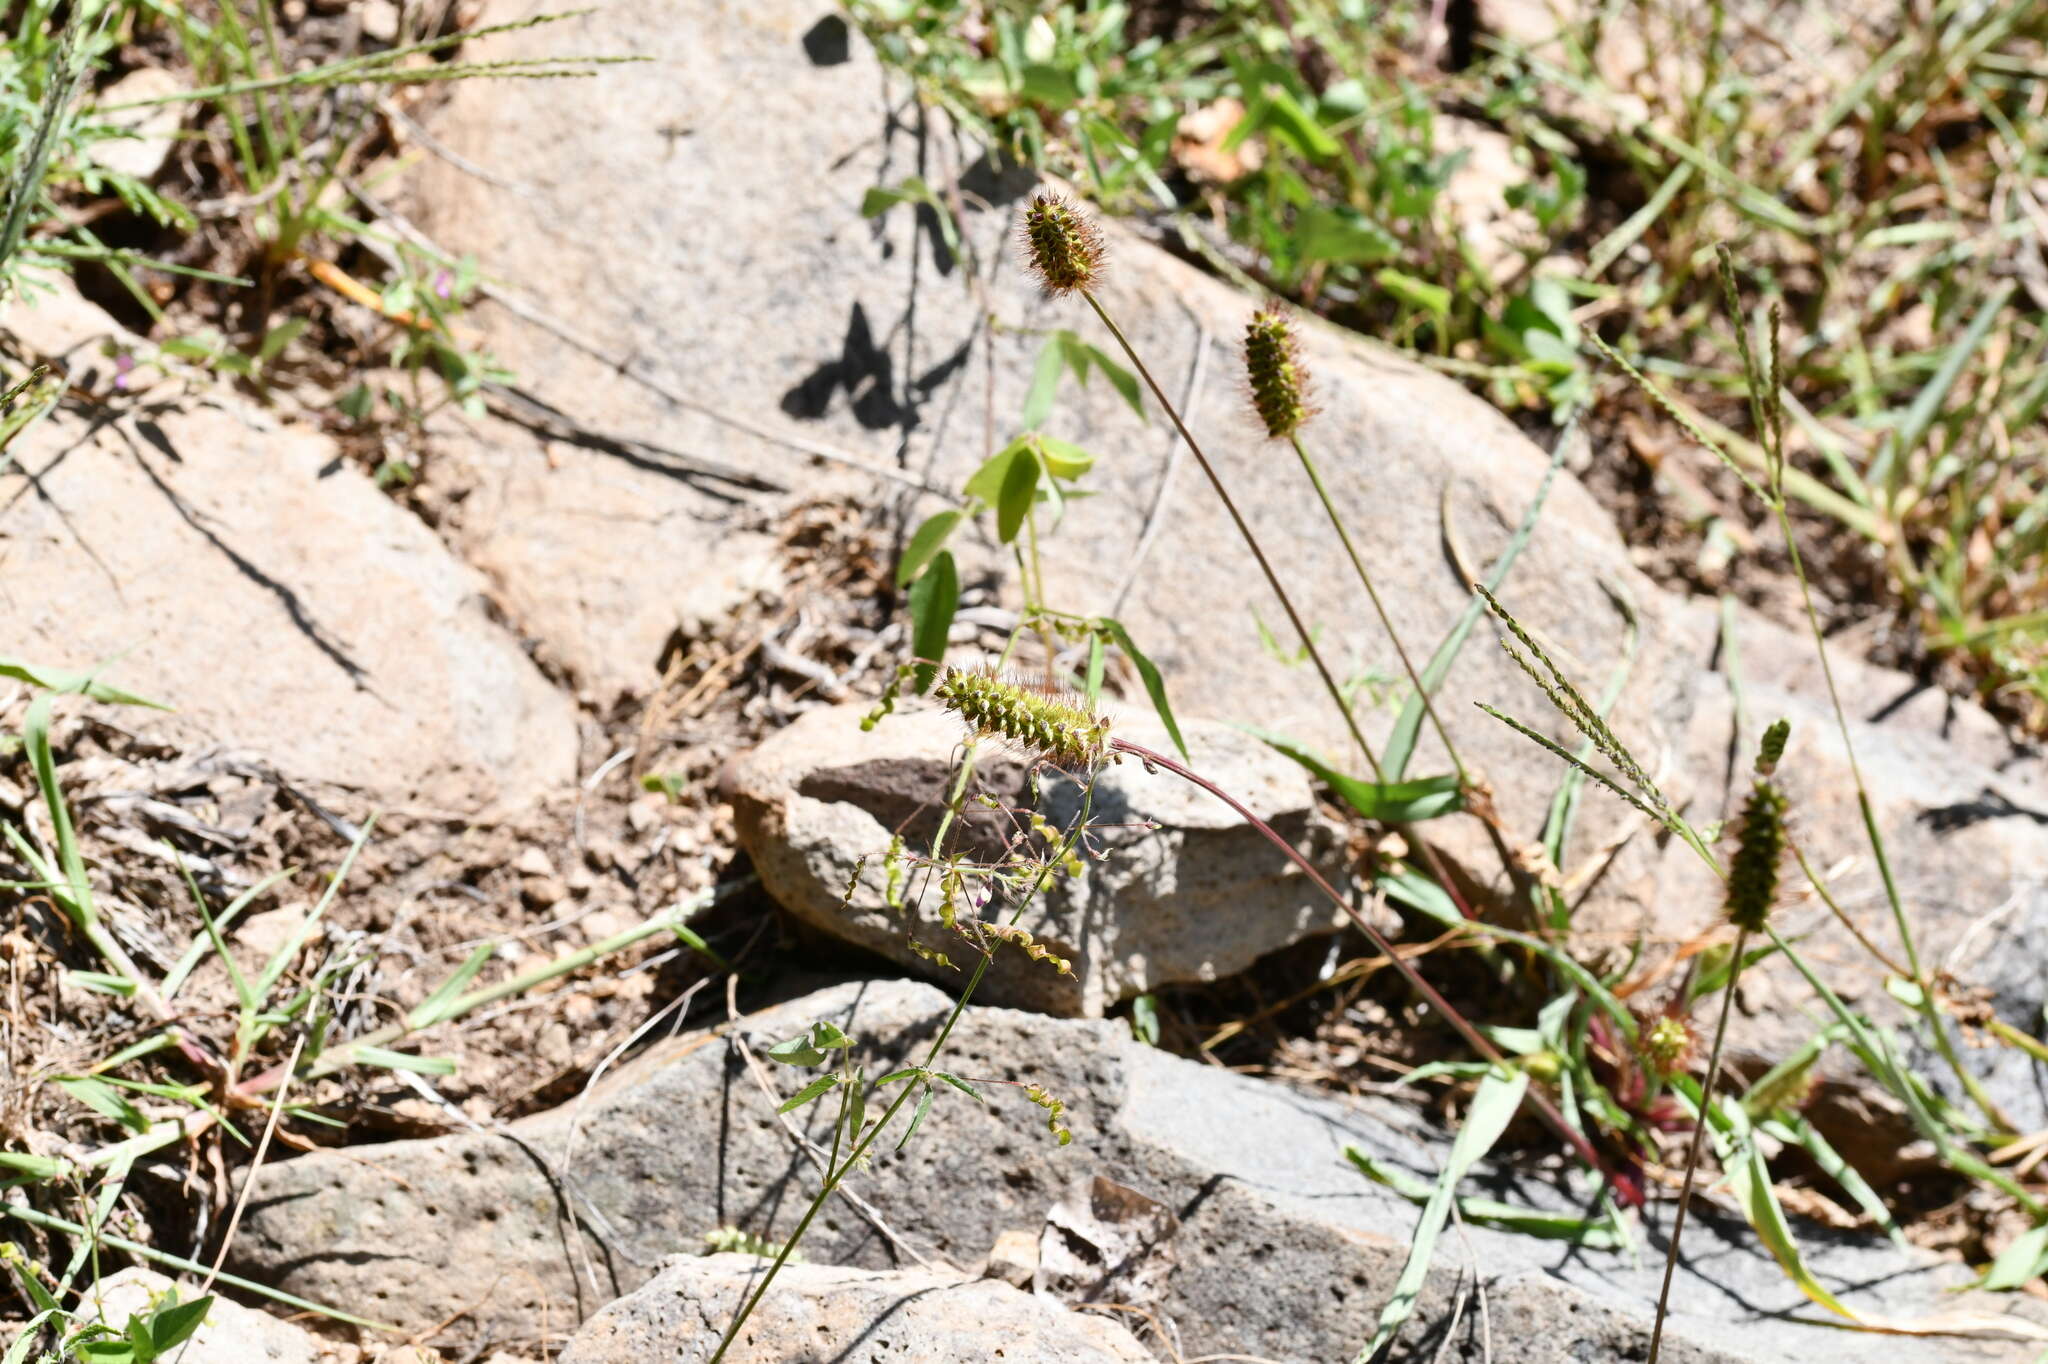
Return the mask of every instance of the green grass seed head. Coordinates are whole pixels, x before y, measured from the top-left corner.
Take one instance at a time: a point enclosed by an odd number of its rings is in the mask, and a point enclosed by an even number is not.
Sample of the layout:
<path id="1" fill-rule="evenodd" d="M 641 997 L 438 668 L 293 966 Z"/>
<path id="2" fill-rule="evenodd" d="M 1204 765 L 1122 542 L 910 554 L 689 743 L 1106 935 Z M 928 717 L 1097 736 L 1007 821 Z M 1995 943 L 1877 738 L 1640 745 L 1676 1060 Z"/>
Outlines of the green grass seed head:
<path id="1" fill-rule="evenodd" d="M 1065 766 L 1085 768 L 1098 764 L 1106 754 L 1109 722 L 1075 699 L 1040 693 L 987 671 L 954 669 L 949 669 L 932 691 L 946 708 L 962 718 L 976 732 L 1004 739 L 1024 750 Z"/>
<path id="2" fill-rule="evenodd" d="M 1283 439 L 1293 436 L 1313 412 L 1307 397 L 1308 383 L 1291 317 L 1280 307 L 1258 310 L 1247 325 L 1244 343 L 1244 360 L 1253 408 L 1270 438 Z"/>
<path id="3" fill-rule="evenodd" d="M 1746 932 L 1761 932 L 1774 903 L 1778 888 L 1781 864 L 1787 846 L 1785 796 L 1767 779 L 1759 778 L 1754 785 L 1742 813 L 1738 844 L 1729 868 L 1726 910 L 1729 921 Z"/>
<path id="4" fill-rule="evenodd" d="M 1048 293 L 1056 295 L 1091 289 L 1098 283 L 1106 255 L 1098 232 L 1066 199 L 1056 195 L 1042 193 L 1036 196 L 1024 214 L 1022 241 L 1027 264 Z"/>
<path id="5" fill-rule="evenodd" d="M 1755 763 L 1755 770 L 1758 775 L 1767 777 L 1774 774 L 1783 757 L 1789 737 L 1790 723 L 1788 719 L 1780 718 L 1767 728 L 1763 736 Z"/>

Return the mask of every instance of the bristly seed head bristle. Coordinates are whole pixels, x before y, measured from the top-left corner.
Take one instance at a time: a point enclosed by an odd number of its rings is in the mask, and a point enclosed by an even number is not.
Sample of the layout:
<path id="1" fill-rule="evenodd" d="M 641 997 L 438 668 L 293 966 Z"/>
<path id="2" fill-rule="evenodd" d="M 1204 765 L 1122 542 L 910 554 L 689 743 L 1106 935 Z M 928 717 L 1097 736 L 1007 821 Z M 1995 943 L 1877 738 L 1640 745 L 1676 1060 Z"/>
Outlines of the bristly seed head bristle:
<path id="1" fill-rule="evenodd" d="M 1042 193 L 1036 196 L 1025 212 L 1021 236 L 1027 264 L 1047 292 L 1055 295 L 1094 288 L 1104 266 L 1104 250 L 1097 229 L 1077 212 L 1071 203 L 1056 195 Z"/>
<path id="2" fill-rule="evenodd" d="M 1292 321 L 1286 311 L 1276 307 L 1257 311 L 1245 328 L 1244 360 L 1254 411 L 1271 438 L 1280 439 L 1291 437 L 1314 411 L 1308 404 L 1308 383 Z"/>
<path id="3" fill-rule="evenodd" d="M 1729 921 L 1748 933 L 1762 931 L 1776 897 L 1783 855 L 1788 844 L 1785 825 L 1786 799 L 1769 780 L 1759 778 L 1750 793 L 1742 815 L 1738 845 L 1729 866 L 1726 912 Z"/>
<path id="4" fill-rule="evenodd" d="M 933 689 L 933 695 L 977 732 L 1004 738 L 1026 750 L 1066 766 L 1088 768 L 1102 761 L 1107 751 L 1109 721 L 1077 701 L 1038 693 L 988 672 L 950 668 Z"/>

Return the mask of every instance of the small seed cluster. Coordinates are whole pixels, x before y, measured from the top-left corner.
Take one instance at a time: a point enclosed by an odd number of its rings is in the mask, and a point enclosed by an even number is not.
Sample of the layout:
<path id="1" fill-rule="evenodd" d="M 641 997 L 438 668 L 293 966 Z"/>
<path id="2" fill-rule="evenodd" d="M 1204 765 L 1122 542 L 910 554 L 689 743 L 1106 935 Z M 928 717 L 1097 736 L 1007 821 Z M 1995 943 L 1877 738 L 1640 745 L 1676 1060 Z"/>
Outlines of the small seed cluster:
<path id="1" fill-rule="evenodd" d="M 1064 766 L 1087 769 L 1101 762 L 1107 751 L 1109 721 L 1075 700 L 1034 692 L 990 672 L 949 669 L 932 691 L 947 709 L 960 716 L 975 732 L 1004 739 L 1028 752 Z"/>
<path id="2" fill-rule="evenodd" d="M 1289 315 L 1278 307 L 1257 311 L 1247 325 L 1243 349 L 1247 381 L 1255 414 L 1271 438 L 1284 439 L 1293 436 L 1312 413 L 1307 396 L 1308 382 L 1300 357 L 1300 348 Z"/>
<path id="3" fill-rule="evenodd" d="M 1788 845 L 1785 824 L 1786 800 L 1770 780 L 1759 778 L 1753 786 L 1742 815 L 1738 843 L 1729 867 L 1726 913 L 1730 922 L 1746 932 L 1761 932 L 1776 898 L 1783 855 Z"/>
<path id="4" fill-rule="evenodd" d="M 1025 212 L 1022 227 L 1022 244 L 1026 262 L 1048 294 L 1059 295 L 1092 289 L 1099 282 L 1105 255 L 1099 233 L 1067 200 L 1052 194 L 1038 194 Z"/>
<path id="5" fill-rule="evenodd" d="M 1643 1051 L 1651 1069 L 1659 1076 L 1668 1078 L 1676 1074 L 1688 1064 L 1694 1051 L 1694 1040 L 1691 1029 L 1684 1019 L 1666 1013 L 1658 1017 L 1643 1033 Z"/>

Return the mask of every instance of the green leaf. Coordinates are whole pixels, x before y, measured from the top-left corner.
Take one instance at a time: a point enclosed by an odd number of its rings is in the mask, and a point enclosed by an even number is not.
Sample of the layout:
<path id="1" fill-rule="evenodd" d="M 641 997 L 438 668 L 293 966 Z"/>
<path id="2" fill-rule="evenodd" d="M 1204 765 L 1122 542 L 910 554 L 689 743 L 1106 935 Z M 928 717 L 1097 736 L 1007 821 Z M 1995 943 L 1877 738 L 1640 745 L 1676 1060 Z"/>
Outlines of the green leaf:
<path id="1" fill-rule="evenodd" d="M 310 323 L 310 319 L 302 316 L 290 317 L 266 334 L 257 353 L 256 362 L 259 367 L 264 367 L 277 357 L 290 342 L 303 332 Z"/>
<path id="2" fill-rule="evenodd" d="M 154 1350 L 160 1356 L 184 1342 L 200 1328 L 214 1301 L 213 1296 L 209 1295 L 187 1303 L 178 1303 L 173 1289 L 166 1302 L 155 1311 L 149 1324 L 149 1337 Z"/>
<path id="3" fill-rule="evenodd" d="M 1115 619 L 1104 617 L 1096 623 L 1108 633 L 1133 663 L 1158 716 L 1177 750 L 1183 758 L 1188 758 L 1188 751 L 1167 697 L 1163 679 L 1156 666 L 1137 648 L 1124 625 Z"/>
<path id="4" fill-rule="evenodd" d="M 852 1040 L 836 1025 L 824 1019 L 812 1023 L 807 1032 L 766 1049 L 765 1054 L 780 1063 L 806 1067 L 821 1064 L 829 1051 L 844 1050 L 852 1046 Z"/>
<path id="5" fill-rule="evenodd" d="M 1038 427 L 1050 416 L 1057 393 L 1059 380 L 1068 363 L 1067 349 L 1062 343 L 1063 332 L 1055 332 L 1040 349 L 1035 366 L 1033 380 L 1020 415 L 1020 424 L 1029 430 Z"/>
<path id="6" fill-rule="evenodd" d="M 818 1077 L 777 1108 L 778 1113 L 787 1113 L 815 1101 L 837 1086 L 843 1078 L 839 1072 L 832 1071 Z"/>
<path id="7" fill-rule="evenodd" d="M 1034 503 L 1041 467 L 1039 456 L 1034 444 L 1027 444 L 1009 461 L 996 501 L 998 541 L 1007 545 L 1017 538 Z"/>
<path id="8" fill-rule="evenodd" d="M 170 706 L 144 698 L 99 681 L 94 673 L 79 673 L 40 667 L 17 659 L 0 657 L 0 676 L 10 677 L 53 692 L 82 694 L 90 699 L 115 704 L 132 705 L 170 711 Z"/>
<path id="9" fill-rule="evenodd" d="M 406 1017 L 406 1026 L 412 1030 L 423 1029 L 452 1016 L 452 1007 L 463 991 L 495 953 L 495 945 L 487 943 L 475 948 L 470 955 L 431 995 L 412 1010 Z"/>
<path id="10" fill-rule="evenodd" d="M 1626 1235 L 1617 1227 L 1611 1214 L 1597 1219 L 1581 1217 L 1571 1213 L 1547 1212 L 1480 1198 L 1457 1198 L 1457 1210 L 1464 1221 L 1543 1239 L 1565 1240 L 1592 1250 L 1622 1250 L 1627 1244 Z M 1345 1145 L 1344 1155 L 1366 1176 L 1412 1202 L 1425 1204 L 1431 1195 L 1431 1184 L 1395 1166 L 1383 1164 L 1356 1145 Z"/>
<path id="11" fill-rule="evenodd" d="M 919 1099 L 910 1122 L 903 1135 L 898 1141 L 896 1149 L 900 1151 L 907 1145 L 922 1124 L 931 1109 L 934 1098 L 934 1090 L 928 1085 Z"/>
<path id="12" fill-rule="evenodd" d="M 1100 369 L 1105 378 L 1140 418 L 1144 416 L 1143 396 L 1138 379 L 1133 373 L 1102 350 L 1084 341 L 1082 344 L 1096 367 Z"/>
<path id="13" fill-rule="evenodd" d="M 1370 1343 L 1358 1354 L 1361 1359 L 1370 1358 L 1392 1341 L 1415 1308 L 1436 1244 L 1448 1217 L 1456 1187 L 1472 1164 L 1489 1152 L 1518 1108 L 1529 1081 L 1527 1073 L 1519 1070 L 1506 1077 L 1493 1071 L 1480 1083 L 1439 1178 L 1423 1208 L 1411 1240 L 1408 1257 Z"/>
<path id="14" fill-rule="evenodd" d="M 1394 783 L 1376 783 L 1340 773 L 1294 741 L 1253 727 L 1238 726 L 1312 772 L 1363 817 L 1391 823 L 1405 823 L 1431 819 L 1462 809 L 1462 789 L 1455 773 Z"/>
<path id="15" fill-rule="evenodd" d="M 1089 651 L 1084 682 L 1084 695 L 1087 705 L 1092 709 L 1099 701 L 1106 660 L 1106 651 L 1101 634 L 1092 632 L 1089 637 Z"/>
<path id="16" fill-rule="evenodd" d="M 1134 997 L 1131 1002 L 1131 1027 L 1134 1038 L 1151 1046 L 1158 1046 L 1160 1031 L 1156 998 L 1150 992 Z"/>
<path id="17" fill-rule="evenodd" d="M 1090 469 L 1095 461 L 1094 455 L 1068 442 L 1048 436 L 1040 435 L 1035 438 L 1039 457 L 1047 473 L 1056 478 L 1070 480 L 1078 479 Z"/>
<path id="18" fill-rule="evenodd" d="M 1334 160 L 1343 149 L 1336 139 L 1326 132 L 1310 112 L 1285 88 L 1271 87 L 1264 95 L 1260 119 L 1262 125 L 1292 144 L 1303 154 L 1317 160 Z"/>
<path id="19" fill-rule="evenodd" d="M 1022 69 L 1018 84 L 1019 93 L 1028 100 L 1062 109 L 1078 101 L 1081 93 L 1072 75 L 1060 67 L 1043 63 L 1030 63 Z"/>
<path id="20" fill-rule="evenodd" d="M 986 1100 L 983 1095 L 970 1084 L 956 1076 L 949 1073 L 933 1071 L 935 1078 L 964 1093 L 981 1103 L 986 1104 Z"/>
<path id="21" fill-rule="evenodd" d="M 1315 206 L 1301 210 L 1294 229 L 1295 247 L 1305 261 L 1327 261 L 1343 264 L 1375 264 L 1394 258 L 1400 251 L 1400 241 L 1385 228 L 1350 209 Z"/>
<path id="22" fill-rule="evenodd" d="M 1018 459 L 1034 457 L 1031 449 L 1033 437 L 1029 434 L 1019 437 L 983 463 L 962 487 L 965 494 L 991 506 L 999 504 L 1002 489 L 1009 477 L 1012 464 Z"/>
<path id="23" fill-rule="evenodd" d="M 1787 1276 L 1810 1300 L 1853 1321 L 1860 1319 L 1814 1276 L 1803 1258 L 1775 1192 L 1760 1146 L 1744 1131 L 1739 1158 L 1732 1162 L 1725 1178 L 1742 1206 L 1746 1219 Z M 1732 1103 L 1718 1107 L 1747 1128 L 1747 1119 L 1739 1117 L 1741 1109 Z"/>
<path id="24" fill-rule="evenodd" d="M 965 516 L 962 510 L 955 508 L 936 513 L 921 524 L 910 539 L 897 569 L 896 584 L 900 589 L 912 582 L 939 551 Z"/>
<path id="25" fill-rule="evenodd" d="M 0 1151 L 0 1170 L 13 1170 L 32 1179 L 43 1180 L 62 1178 L 72 1169 L 70 1162 L 63 1159 Z"/>
<path id="26" fill-rule="evenodd" d="M 824 1052 L 812 1044 L 809 1034 L 805 1033 L 765 1049 L 764 1055 L 780 1063 L 793 1066 L 808 1067 L 820 1064 L 826 1059 Z"/>
<path id="27" fill-rule="evenodd" d="M 1384 268 L 1375 273 L 1374 279 L 1379 286 L 1409 306 L 1422 309 L 1439 318 L 1448 316 L 1452 297 L 1449 289 L 1390 268 Z"/>
<path id="28" fill-rule="evenodd" d="M 350 1056 L 358 1064 L 431 1075 L 453 1075 L 457 1069 L 457 1064 L 453 1058 L 421 1056 L 358 1043 L 350 1049 Z"/>
<path id="29" fill-rule="evenodd" d="M 2033 1227 L 2013 1240 L 1994 1260 L 1986 1270 L 1978 1286 L 1986 1289 L 2003 1290 L 2016 1289 L 2048 1272 L 2048 1222 Z"/>
<path id="30" fill-rule="evenodd" d="M 913 652 L 921 661 L 916 668 L 913 687 L 918 694 L 928 691 L 946 651 L 948 638 L 958 602 L 958 581 L 953 559 L 949 551 L 941 550 L 936 554 L 929 569 L 910 588 L 909 603 L 913 626 Z"/>
<path id="31" fill-rule="evenodd" d="M 133 1132 L 143 1132 L 148 1126 L 148 1120 L 114 1086 L 99 1078 L 90 1076 L 70 1076 L 56 1079 L 53 1083 L 76 1100 Z"/>

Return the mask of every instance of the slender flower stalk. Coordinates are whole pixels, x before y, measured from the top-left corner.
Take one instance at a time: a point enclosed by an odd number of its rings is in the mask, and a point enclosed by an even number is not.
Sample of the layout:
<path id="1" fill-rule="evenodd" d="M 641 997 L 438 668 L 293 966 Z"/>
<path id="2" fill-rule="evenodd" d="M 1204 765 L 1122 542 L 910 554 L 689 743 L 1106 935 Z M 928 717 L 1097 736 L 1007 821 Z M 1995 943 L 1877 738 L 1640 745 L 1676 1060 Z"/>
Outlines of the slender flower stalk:
<path id="1" fill-rule="evenodd" d="M 1746 802 L 1737 845 L 1728 870 L 1725 915 L 1738 931 L 1699 1101 L 1665 1264 L 1648 1359 L 1653 1364 L 1658 1360 L 1678 1253 L 1718 1079 L 1725 1035 L 1749 937 L 1764 931 L 1776 896 L 1787 843 L 1785 798 L 1768 777 L 1758 777 Z M 1774 726 L 1765 748 L 1773 768 L 1783 752 L 1783 733 Z"/>
<path id="2" fill-rule="evenodd" d="M 1247 326 L 1244 347 L 1245 367 L 1254 410 L 1270 437 L 1288 441 L 1298 458 L 1431 723 L 1463 782 L 1467 772 L 1421 677 L 1401 639 L 1315 463 L 1301 439 L 1300 430 L 1315 414 L 1310 380 L 1300 354 L 1300 344 L 1291 317 L 1278 307 L 1257 311 Z"/>
<path id="3" fill-rule="evenodd" d="M 1055 195 L 1039 194 L 1026 211 L 1022 233 L 1026 262 L 1050 294 L 1079 293 L 1110 333 L 1167 414 L 1203 472 L 1278 600 L 1355 742 L 1377 778 L 1382 776 L 1376 752 L 1363 734 L 1343 693 L 1288 593 L 1210 459 L 1133 346 L 1093 292 L 1105 266 L 1099 237 L 1069 203 Z"/>

